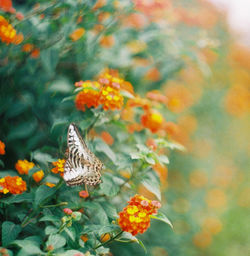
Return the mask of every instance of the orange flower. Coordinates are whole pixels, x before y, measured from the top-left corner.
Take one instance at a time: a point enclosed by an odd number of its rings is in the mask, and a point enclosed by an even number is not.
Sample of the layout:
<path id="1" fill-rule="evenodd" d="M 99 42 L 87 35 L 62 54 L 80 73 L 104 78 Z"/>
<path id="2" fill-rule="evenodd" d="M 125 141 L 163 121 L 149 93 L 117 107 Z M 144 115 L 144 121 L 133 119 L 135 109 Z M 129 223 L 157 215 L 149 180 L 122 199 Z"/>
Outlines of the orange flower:
<path id="1" fill-rule="evenodd" d="M 111 87 L 115 89 L 124 90 L 129 92 L 132 94 L 134 94 L 133 86 L 131 84 L 120 77 L 118 72 L 116 71 L 118 70 L 108 69 L 99 75 L 98 79 L 99 83 L 105 86 L 109 85 Z"/>
<path id="2" fill-rule="evenodd" d="M 75 102 L 77 109 L 82 110 L 80 111 L 85 111 L 85 107 L 87 106 L 88 108 L 92 107 L 96 108 L 99 104 L 98 99 L 99 101 L 100 90 L 99 92 L 100 86 L 101 85 L 97 82 L 93 81 L 79 81 L 81 82 L 76 82 L 75 85 L 77 87 L 83 87 L 83 90 L 78 93 L 76 97 Z"/>
<path id="3" fill-rule="evenodd" d="M 171 86 L 167 87 L 166 91 L 166 95 L 168 99 L 167 105 L 168 107 L 172 112 L 179 113 L 183 111 L 187 108 L 191 106 L 194 102 L 193 96 L 190 90 L 189 90 L 184 86 L 180 84 L 178 84 L 172 83 Z"/>
<path id="4" fill-rule="evenodd" d="M 154 67 L 154 68 L 149 69 L 145 75 L 145 79 L 150 81 L 155 82 L 159 81 L 161 79 L 161 75 L 158 69 Z"/>
<path id="5" fill-rule="evenodd" d="M 106 110 L 110 110 L 121 109 L 123 105 L 123 97 L 120 93 L 119 90 L 113 88 L 108 85 L 109 86 L 104 86 L 101 90 L 100 94 L 99 103 L 103 105 L 103 109 Z"/>
<path id="6" fill-rule="evenodd" d="M 12 27 L 12 25 L 8 23 L 8 22 L 4 17 L 0 15 L 0 36 L 1 40 L 7 44 L 12 43 L 14 42 L 16 34 L 16 30 Z"/>
<path id="7" fill-rule="evenodd" d="M 133 133 L 136 131 L 139 132 L 142 130 L 143 130 L 143 126 L 140 124 L 136 123 L 132 123 L 132 124 L 127 125 L 127 128 L 128 132 L 132 134 Z"/>
<path id="8" fill-rule="evenodd" d="M 147 230 L 150 225 L 150 215 L 158 213 L 157 212 L 157 211 L 161 206 L 159 202 L 157 201 L 151 201 L 144 197 L 139 195 L 135 195 L 134 197 L 130 199 L 128 206 L 125 207 L 122 212 L 119 213 L 118 223 L 123 231 L 129 232 L 133 235 L 135 235 L 139 233 L 143 233 Z"/>
<path id="9" fill-rule="evenodd" d="M 4 155 L 5 153 L 5 145 L 0 139 L 0 155 Z"/>
<path id="10" fill-rule="evenodd" d="M 241 85 L 236 85 L 229 89 L 225 98 L 224 104 L 227 112 L 232 115 L 239 117 L 245 114 L 245 113 L 249 113 L 250 107 L 250 94 L 249 89 L 247 86 Z"/>
<path id="11" fill-rule="evenodd" d="M 151 149 L 155 151 L 157 149 L 157 145 L 154 139 L 152 138 L 148 138 L 146 142 L 146 145 Z"/>
<path id="12" fill-rule="evenodd" d="M 24 39 L 23 34 L 19 33 L 21 34 L 17 34 L 15 37 L 15 40 L 12 42 L 17 45 L 21 43 L 23 40 Z"/>
<path id="13" fill-rule="evenodd" d="M 95 10 L 101 8 L 106 5 L 106 0 L 97 0 L 93 8 Z"/>
<path id="14" fill-rule="evenodd" d="M 18 160 L 18 161 L 15 165 L 15 167 L 19 174 L 25 174 L 27 175 L 30 169 L 31 169 L 36 165 L 32 162 L 30 162 L 26 160 Z"/>
<path id="15" fill-rule="evenodd" d="M 10 0 L 0 0 L 0 7 L 3 11 L 13 13 L 15 12 L 15 10 L 12 5 L 12 1 Z"/>
<path id="16" fill-rule="evenodd" d="M 101 134 L 101 137 L 103 141 L 105 141 L 108 145 L 112 145 L 114 141 L 113 137 L 110 135 L 111 134 L 105 131 L 104 130 Z"/>
<path id="17" fill-rule="evenodd" d="M 162 95 L 160 91 L 155 90 L 147 92 L 146 97 L 150 99 L 151 100 L 156 101 L 161 103 L 165 103 L 166 105 L 167 101 L 167 97 L 164 95 Z"/>
<path id="18" fill-rule="evenodd" d="M 45 185 L 52 188 L 53 187 L 57 186 L 56 185 L 52 183 L 46 182 Z"/>
<path id="19" fill-rule="evenodd" d="M 109 48 L 113 46 L 115 44 L 115 40 L 114 36 L 110 35 L 106 36 L 102 36 L 100 40 L 100 45 L 105 48 Z"/>
<path id="20" fill-rule="evenodd" d="M 34 46 L 33 44 L 27 43 L 28 44 L 24 44 L 22 47 L 22 51 L 25 52 L 31 52 L 33 50 Z"/>
<path id="21" fill-rule="evenodd" d="M 22 178 L 18 176 L 13 177 L 9 176 L 3 177 L 5 178 L 0 179 L 0 193 L 6 194 L 7 193 L 16 194 L 20 194 L 26 191 L 26 182 L 22 180 Z"/>
<path id="22" fill-rule="evenodd" d="M 86 198 L 90 196 L 89 195 L 88 191 L 83 190 L 79 192 L 79 196 L 82 198 Z"/>
<path id="23" fill-rule="evenodd" d="M 138 96 L 132 99 L 129 99 L 127 102 L 127 106 L 130 107 L 141 107 L 145 110 L 148 110 L 151 104 L 149 100 L 147 99 L 141 98 Z"/>
<path id="24" fill-rule="evenodd" d="M 64 169 L 65 159 L 59 159 L 55 162 L 52 162 L 52 165 L 55 166 L 52 170 L 51 168 L 51 172 L 56 173 L 54 174 L 60 173 L 60 175 L 63 175 L 64 171 Z"/>
<path id="25" fill-rule="evenodd" d="M 43 179 L 44 175 L 44 174 L 43 170 L 42 170 L 35 172 L 32 176 L 34 180 L 38 183 L 39 182 Z"/>
<path id="26" fill-rule="evenodd" d="M 158 131 L 162 128 L 164 122 L 164 118 L 163 117 L 159 112 L 154 110 L 149 110 L 151 111 L 146 111 L 144 115 L 141 116 L 141 122 L 144 127 L 150 129 L 152 133 L 156 133 Z"/>
<path id="27" fill-rule="evenodd" d="M 83 242 L 87 242 L 89 239 L 87 235 L 85 234 L 86 235 L 81 235 L 80 237 Z"/>
<path id="28" fill-rule="evenodd" d="M 33 58 L 38 58 L 40 55 L 40 49 L 39 48 L 35 48 L 31 53 L 30 56 Z"/>
<path id="29" fill-rule="evenodd" d="M 80 39 L 85 33 L 85 29 L 83 28 L 79 28 L 75 30 L 70 34 L 69 38 L 70 37 L 72 41 L 76 41 Z"/>

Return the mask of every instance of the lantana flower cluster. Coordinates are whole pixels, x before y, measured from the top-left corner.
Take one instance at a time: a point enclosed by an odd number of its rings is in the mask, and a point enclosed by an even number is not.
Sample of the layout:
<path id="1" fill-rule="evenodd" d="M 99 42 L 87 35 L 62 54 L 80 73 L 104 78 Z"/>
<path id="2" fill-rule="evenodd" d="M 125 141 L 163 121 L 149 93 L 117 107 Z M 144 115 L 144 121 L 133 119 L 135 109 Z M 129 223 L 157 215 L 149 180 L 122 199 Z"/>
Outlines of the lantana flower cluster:
<path id="1" fill-rule="evenodd" d="M 129 93 L 133 93 L 133 89 L 132 85 L 128 82 L 124 80 L 119 77 L 118 73 L 111 70 L 104 73 L 99 76 L 98 81 L 80 81 L 75 83 L 75 87 L 82 87 L 82 89 L 77 95 L 75 101 L 76 106 L 78 110 L 85 111 L 87 106 L 88 108 L 92 107 L 97 108 L 100 104 L 104 110 L 118 110 L 122 108 L 124 100 L 123 96 L 121 93 L 122 90 L 128 91 Z"/>
<path id="2" fill-rule="evenodd" d="M 29 172 L 34 166 L 35 168 L 35 164 L 33 162 L 29 162 L 29 161 L 25 159 L 23 160 L 18 160 L 18 161 L 15 165 L 16 170 L 17 170 L 20 175 L 28 175 Z M 44 175 L 44 174 L 43 170 L 38 170 L 40 171 L 34 172 L 32 176 L 34 180 L 38 183 L 39 182 L 43 179 Z"/>
<path id="3" fill-rule="evenodd" d="M 3 143 L 0 139 L 0 155 L 4 155 L 5 153 L 5 146 L 4 141 Z"/>
<path id="4" fill-rule="evenodd" d="M 135 235 L 139 233 L 143 233 L 149 228 L 150 224 L 150 216 L 153 214 L 157 214 L 157 211 L 161 206 L 160 202 L 154 200 L 152 201 L 140 195 L 134 195 L 136 196 L 132 197 L 128 203 L 128 206 L 125 207 L 122 212 L 119 213 L 119 217 L 118 222 L 122 230 L 130 233 L 135 236 Z"/>
<path id="5" fill-rule="evenodd" d="M 52 163 L 54 167 L 55 168 L 51 169 L 51 173 L 52 172 L 56 174 L 58 174 L 58 173 L 62 176 L 63 176 L 64 170 L 65 159 L 58 159 L 57 161 L 53 162 Z"/>
<path id="6" fill-rule="evenodd" d="M 0 179 L 0 193 L 7 194 L 7 193 L 16 194 L 20 194 L 26 191 L 26 183 L 21 177 L 17 176 L 11 177 L 12 176 L 7 176 L 5 177 Z"/>
<path id="7" fill-rule="evenodd" d="M 23 40 L 23 35 L 21 34 L 17 34 L 16 31 L 11 24 L 9 24 L 7 20 L 2 16 L 0 14 L 0 35 L 1 41 L 7 44 L 13 43 L 14 44 L 18 44 L 22 42 Z"/>

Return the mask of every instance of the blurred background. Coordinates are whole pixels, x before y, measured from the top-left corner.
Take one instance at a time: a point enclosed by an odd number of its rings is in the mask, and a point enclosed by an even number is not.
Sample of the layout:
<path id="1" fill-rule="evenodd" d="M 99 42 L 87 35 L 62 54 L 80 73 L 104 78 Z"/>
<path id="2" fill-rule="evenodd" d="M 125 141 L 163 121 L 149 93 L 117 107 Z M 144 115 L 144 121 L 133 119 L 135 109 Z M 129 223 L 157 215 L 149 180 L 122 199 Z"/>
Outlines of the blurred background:
<path id="1" fill-rule="evenodd" d="M 66 0 L 64 5 L 57 9 L 42 9 L 38 16 L 31 16 L 16 26 L 24 35 L 24 42 L 15 48 L 8 48 L 1 45 L 1 102 L 0 106 L 1 122 L 1 135 L 5 140 L 8 150 L 5 161 L 7 166 L 13 166 L 16 161 L 23 158 L 39 147 L 45 149 L 49 143 L 55 153 L 58 148 L 58 137 L 49 131 L 52 125 L 71 114 L 75 103 L 62 102 L 63 98 L 72 94 L 75 81 L 91 79 L 106 67 L 117 69 L 134 87 L 136 92 L 143 94 L 151 90 L 159 90 L 161 94 L 167 97 L 168 110 L 165 114 L 168 124 L 166 131 L 169 138 L 185 146 L 186 152 L 169 152 L 170 164 L 166 166 L 154 166 L 155 170 L 159 175 L 162 183 L 163 207 L 173 224 L 174 229 L 152 220 L 151 228 L 142 235 L 138 235 L 148 249 L 149 255 L 158 256 L 228 256 L 249 255 L 250 251 L 249 217 L 250 197 L 249 175 L 250 137 L 250 29 L 250 1 L 246 0 L 126 0 L 120 1 L 98 0 L 86 5 L 87 14 L 83 15 L 77 4 L 83 2 Z M 144 255 L 144 251 L 137 245 L 124 245 L 115 243 L 111 246 L 113 255 L 125 256 L 134 255 Z M 24 13 L 36 8 L 34 1 L 12 0 L 14 7 Z M 78 26 L 84 27 L 84 36 L 75 40 L 68 36 Z M 150 198 L 155 198 L 145 187 L 141 186 L 138 192 Z M 43 0 L 35 3 L 46 4 L 51 1 Z M 27 44 L 33 44 L 32 48 L 27 49 Z"/>

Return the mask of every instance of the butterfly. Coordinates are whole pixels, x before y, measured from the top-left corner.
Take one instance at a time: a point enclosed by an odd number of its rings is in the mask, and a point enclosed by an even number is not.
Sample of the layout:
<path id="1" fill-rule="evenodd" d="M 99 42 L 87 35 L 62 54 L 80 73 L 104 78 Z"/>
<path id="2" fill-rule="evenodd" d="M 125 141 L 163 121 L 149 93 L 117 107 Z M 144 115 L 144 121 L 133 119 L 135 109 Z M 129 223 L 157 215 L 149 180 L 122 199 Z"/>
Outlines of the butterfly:
<path id="1" fill-rule="evenodd" d="M 68 186 L 73 186 L 80 185 L 84 183 L 87 185 L 98 185 L 101 181 L 101 176 L 100 172 L 103 166 L 103 164 L 88 148 L 85 142 L 81 136 L 75 124 L 71 123 L 68 128 L 67 139 L 67 144 L 68 148 L 66 152 L 67 158 L 64 167 L 64 173 L 63 177 L 65 181 Z"/>

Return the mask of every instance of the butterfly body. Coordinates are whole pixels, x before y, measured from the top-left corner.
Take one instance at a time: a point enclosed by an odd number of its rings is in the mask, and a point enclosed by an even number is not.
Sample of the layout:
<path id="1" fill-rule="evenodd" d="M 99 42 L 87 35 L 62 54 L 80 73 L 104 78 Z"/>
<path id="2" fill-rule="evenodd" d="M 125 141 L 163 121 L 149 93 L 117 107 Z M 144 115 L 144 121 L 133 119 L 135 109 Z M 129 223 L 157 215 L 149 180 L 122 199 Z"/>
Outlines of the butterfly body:
<path id="1" fill-rule="evenodd" d="M 88 185 L 98 185 L 101 181 L 101 176 L 100 172 L 103 166 L 102 162 L 89 150 L 86 144 L 80 134 L 76 126 L 73 123 L 69 125 L 67 139 L 67 143 L 68 147 L 67 152 L 67 157 L 64 168 L 64 175 L 63 177 L 67 185 L 72 186 L 80 185 L 84 183 Z"/>

